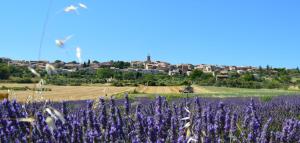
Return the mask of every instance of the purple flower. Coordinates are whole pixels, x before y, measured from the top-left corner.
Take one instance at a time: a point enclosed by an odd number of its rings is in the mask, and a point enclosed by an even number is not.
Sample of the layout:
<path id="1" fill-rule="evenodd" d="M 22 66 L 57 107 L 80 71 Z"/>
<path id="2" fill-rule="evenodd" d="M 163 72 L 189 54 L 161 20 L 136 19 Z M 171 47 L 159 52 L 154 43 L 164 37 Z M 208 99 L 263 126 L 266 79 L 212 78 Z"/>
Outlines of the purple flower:
<path id="1" fill-rule="evenodd" d="M 237 121 L 238 117 L 236 113 L 237 112 L 234 112 L 231 119 L 230 128 L 230 132 L 233 136 L 236 132 L 237 130 Z"/>
<path id="2" fill-rule="evenodd" d="M 101 126 L 102 129 L 106 129 L 107 127 L 107 113 L 104 99 L 100 99 L 100 111 L 101 109 L 100 114 L 100 120 L 99 118 Z"/>
<path id="3" fill-rule="evenodd" d="M 267 122 L 265 124 L 261 133 L 260 138 L 260 143 L 268 143 L 268 129 L 271 122 L 272 118 L 269 118 Z"/>
<path id="4" fill-rule="evenodd" d="M 155 126 L 154 120 L 153 117 L 147 117 L 147 123 L 148 131 L 147 135 L 148 137 L 148 141 L 152 143 L 155 143 L 157 139 L 157 132 Z"/>
<path id="5" fill-rule="evenodd" d="M 136 133 L 135 131 L 136 136 L 136 140 L 139 142 L 145 142 L 146 140 L 146 138 L 144 128 L 145 126 L 143 120 L 145 119 L 143 119 L 144 117 L 142 113 L 141 112 L 141 107 L 139 104 L 136 109 L 136 114 L 135 127 Z"/>
<path id="6" fill-rule="evenodd" d="M 129 98 L 127 92 L 125 95 L 125 105 L 124 103 L 125 112 L 127 116 L 130 114 L 130 103 Z"/>

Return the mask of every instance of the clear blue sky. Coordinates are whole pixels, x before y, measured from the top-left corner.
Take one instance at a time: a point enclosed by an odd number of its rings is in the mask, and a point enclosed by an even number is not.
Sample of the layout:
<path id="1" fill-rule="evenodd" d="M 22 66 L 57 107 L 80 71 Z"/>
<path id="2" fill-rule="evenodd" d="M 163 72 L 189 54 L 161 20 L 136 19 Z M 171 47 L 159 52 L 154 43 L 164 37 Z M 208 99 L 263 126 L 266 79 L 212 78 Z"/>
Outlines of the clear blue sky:
<path id="1" fill-rule="evenodd" d="M 80 0 L 53 0 L 53 4 L 42 50 L 42 59 L 51 60 L 59 59 L 68 61 L 76 60 L 75 47 L 79 45 L 82 49 L 82 58 L 102 61 L 113 60 L 144 60 L 149 52 L 154 60 L 161 60 L 173 63 L 191 63 L 196 64 L 201 63 L 235 65 L 270 65 L 278 67 L 295 67 L 300 66 L 299 56 L 300 52 L 300 0 L 294 0 Z M 0 37 L 1 41 L 0 52 L 0 57 L 8 57 L 16 59 L 37 60 L 39 44 L 42 31 L 42 26 L 45 18 L 49 0 L 2 0 L 0 14 Z M 85 3 L 89 8 L 88 10 L 80 10 L 80 15 L 72 14 L 57 13 L 70 4 L 75 4 L 79 2 Z M 54 40 L 74 33 L 75 37 L 68 43 L 67 50 L 58 49 L 55 45 Z"/>

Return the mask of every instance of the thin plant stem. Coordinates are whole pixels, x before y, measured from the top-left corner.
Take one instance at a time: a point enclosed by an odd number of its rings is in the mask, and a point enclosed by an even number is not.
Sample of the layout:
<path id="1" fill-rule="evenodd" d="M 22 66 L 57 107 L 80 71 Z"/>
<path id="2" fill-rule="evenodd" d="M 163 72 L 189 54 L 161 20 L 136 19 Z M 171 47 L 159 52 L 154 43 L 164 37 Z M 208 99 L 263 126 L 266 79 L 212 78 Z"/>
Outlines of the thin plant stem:
<path id="1" fill-rule="evenodd" d="M 53 0 L 49 0 L 48 10 L 47 11 L 45 20 L 43 26 L 41 37 L 39 45 L 38 56 L 38 60 L 40 60 L 41 56 L 42 47 L 43 45 L 44 39 L 46 32 L 47 27 L 50 15 L 51 8 L 52 6 Z"/>

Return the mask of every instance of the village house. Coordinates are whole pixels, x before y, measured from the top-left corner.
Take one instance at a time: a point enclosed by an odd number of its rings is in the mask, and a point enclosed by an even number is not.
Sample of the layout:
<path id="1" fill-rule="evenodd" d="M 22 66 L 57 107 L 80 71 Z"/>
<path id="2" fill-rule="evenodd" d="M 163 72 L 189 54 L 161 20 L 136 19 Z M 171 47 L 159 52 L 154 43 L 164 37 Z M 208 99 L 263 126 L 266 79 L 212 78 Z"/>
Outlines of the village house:
<path id="1" fill-rule="evenodd" d="M 68 63 L 66 63 L 63 68 L 66 69 L 75 69 L 79 68 L 80 65 L 78 63 L 70 62 Z"/>
<path id="2" fill-rule="evenodd" d="M 106 68 L 109 67 L 107 68 L 112 67 L 112 62 L 102 62 L 99 64 L 100 68 Z"/>
<path id="3" fill-rule="evenodd" d="M 61 74 L 67 73 L 74 72 L 77 70 L 75 69 L 56 69 L 56 73 Z"/>
<path id="4" fill-rule="evenodd" d="M 129 68 L 125 69 L 121 69 L 118 71 L 125 72 L 139 72 L 139 69 Z"/>
<path id="5" fill-rule="evenodd" d="M 134 68 L 144 68 L 144 64 L 146 64 L 142 61 L 131 61 L 130 64 L 131 67 Z"/>
<path id="6" fill-rule="evenodd" d="M 10 65 L 21 67 L 28 67 L 30 65 L 29 61 L 21 60 L 12 60 L 7 63 Z"/>
<path id="7" fill-rule="evenodd" d="M 156 69 L 157 67 L 155 63 L 146 63 L 145 66 L 146 71 L 147 70 Z"/>
<path id="8" fill-rule="evenodd" d="M 239 74 L 243 74 L 247 72 L 244 70 L 237 70 L 238 75 Z"/>
<path id="9" fill-rule="evenodd" d="M 100 68 L 100 63 L 95 62 L 91 62 L 93 63 L 89 63 L 91 64 L 89 65 L 92 69 L 96 69 Z"/>
<path id="10" fill-rule="evenodd" d="M 62 61 L 58 60 L 53 63 L 51 64 L 56 68 L 60 68 L 64 67 L 64 66 L 66 63 Z"/>
<path id="11" fill-rule="evenodd" d="M 143 69 L 142 68 L 141 73 L 146 74 L 152 74 L 165 73 L 163 70 L 153 69 Z"/>
<path id="12" fill-rule="evenodd" d="M 250 66 L 241 66 L 237 67 L 237 70 L 247 71 L 249 71 L 247 70 L 252 68 Z"/>
<path id="13" fill-rule="evenodd" d="M 211 73 L 215 71 L 216 67 L 217 66 L 212 65 L 202 64 L 198 65 L 194 68 L 197 69 L 204 71 L 203 72 L 207 73 Z"/>
<path id="14" fill-rule="evenodd" d="M 216 80 L 225 79 L 229 78 L 229 71 L 227 70 L 222 70 L 217 74 L 215 75 L 216 79 Z"/>
<path id="15" fill-rule="evenodd" d="M 49 61 L 30 61 L 29 63 L 31 67 L 43 69 L 45 69 L 47 63 L 48 65 L 49 63 Z"/>
<path id="16" fill-rule="evenodd" d="M 229 66 L 229 71 L 236 71 L 237 69 L 237 67 L 235 66 Z"/>
<path id="17" fill-rule="evenodd" d="M 98 61 L 94 61 L 89 64 L 89 68 L 93 70 L 100 68 L 111 68 L 116 70 L 125 71 L 134 71 L 144 73 L 166 73 L 169 75 L 184 74 L 188 75 L 195 69 L 201 70 L 205 73 L 211 73 L 219 79 L 228 77 L 228 71 L 234 71 L 239 74 L 243 74 L 247 72 L 255 72 L 258 68 L 250 66 L 232 66 L 220 65 L 200 64 L 195 66 L 191 64 L 184 64 L 172 65 L 168 62 L 158 61 L 153 62 L 149 54 L 145 61 L 130 61 L 130 68 L 120 70 L 112 67 L 114 63 L 110 62 L 112 61 L 99 63 Z M 0 58 L 0 61 L 5 62 L 9 65 L 23 67 L 29 67 L 44 69 L 46 66 L 46 64 L 50 64 L 49 61 L 34 61 L 16 60 L 12 60 L 8 58 Z M 75 70 L 83 69 L 81 65 L 75 61 L 66 63 L 57 59 L 55 62 L 51 63 L 57 70 L 62 69 L 60 72 L 71 72 Z"/>
<path id="18" fill-rule="evenodd" d="M 187 74 L 188 71 L 192 71 L 194 69 L 193 65 L 189 64 L 181 64 L 177 65 L 177 68 L 181 74 Z"/>
<path id="19" fill-rule="evenodd" d="M 170 67 L 170 63 L 158 61 L 156 62 L 156 66 L 158 70 L 162 70 L 167 73 L 169 71 Z"/>
<path id="20" fill-rule="evenodd" d="M 173 70 L 169 70 L 168 75 L 171 76 L 180 74 L 180 73 L 179 69 L 171 69 Z"/>

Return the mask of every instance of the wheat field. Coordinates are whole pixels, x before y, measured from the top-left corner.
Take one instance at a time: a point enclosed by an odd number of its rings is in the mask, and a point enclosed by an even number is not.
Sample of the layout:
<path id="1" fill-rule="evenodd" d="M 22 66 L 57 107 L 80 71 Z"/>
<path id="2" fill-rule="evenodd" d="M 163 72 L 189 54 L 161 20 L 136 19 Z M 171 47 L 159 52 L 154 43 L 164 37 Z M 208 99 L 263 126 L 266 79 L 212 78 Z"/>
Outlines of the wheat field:
<path id="1" fill-rule="evenodd" d="M 99 98 L 99 97 L 108 98 L 112 95 L 127 93 L 131 93 L 142 94 L 150 96 L 153 96 L 161 94 L 172 94 L 176 95 L 180 94 L 179 90 L 183 89 L 183 86 L 149 86 L 127 87 L 116 87 L 107 85 L 99 84 L 93 84 L 95 85 L 75 86 L 64 86 L 46 85 L 43 87 L 51 89 L 51 91 L 45 91 L 40 94 L 36 92 L 31 90 L 23 91 L 15 91 L 11 92 L 9 98 L 14 99 L 21 102 L 25 102 L 29 100 L 40 100 L 43 96 L 43 100 L 60 101 L 89 100 L 89 99 L 93 100 Z M 201 86 L 193 86 L 194 90 L 194 94 L 197 94 L 205 96 L 218 97 L 241 96 L 260 96 L 269 95 L 273 96 L 276 95 L 299 95 L 300 91 L 288 90 L 266 89 L 249 89 L 233 88 Z M 4 86 L 9 87 L 25 87 L 34 88 L 34 84 L 14 84 L 0 83 L 0 87 Z M 8 93 L 8 90 L 0 90 L 0 93 Z"/>
<path id="2" fill-rule="evenodd" d="M 46 85 L 43 87 L 52 89 L 50 90 L 52 91 L 45 91 L 41 94 L 44 99 L 47 99 L 53 101 L 60 101 L 81 100 L 96 99 L 100 97 L 104 97 L 116 94 L 128 92 L 132 91 L 136 88 L 134 87 L 115 87 L 103 85 L 80 86 L 62 86 Z M 28 98 L 32 98 L 39 99 L 41 95 L 34 91 L 28 90 L 26 91 L 15 91 L 10 95 L 10 99 L 15 99 L 18 101 L 25 102 Z M 13 87 L 23 87 L 27 86 L 33 88 L 35 84 L 0 84 L 0 86 Z M 7 91 L 5 90 L 0 90 L 1 93 L 7 93 Z"/>
<path id="3" fill-rule="evenodd" d="M 97 85 L 75 86 L 60 86 L 50 85 L 46 85 L 43 87 L 51 89 L 51 91 L 45 91 L 41 94 L 44 99 L 47 99 L 53 101 L 59 101 L 66 100 L 64 101 L 81 100 L 96 99 L 100 97 L 109 97 L 112 95 L 129 92 L 128 93 L 135 91 L 134 90 L 138 93 L 145 94 L 180 94 L 179 90 L 183 88 L 182 86 L 149 86 L 127 87 L 117 87 L 106 85 Z M 13 94 L 10 94 L 10 99 L 15 99 L 18 101 L 24 102 L 28 100 L 28 98 L 40 98 L 40 94 L 34 91 L 28 90 L 26 91 L 13 91 Z M 9 87 L 26 87 L 33 88 L 36 86 L 33 84 L 14 84 L 0 83 L 0 87 L 4 86 Z M 5 90 L 0 90 L 0 93 L 7 93 L 7 91 Z M 201 92 L 200 91 L 199 87 L 197 91 Z"/>
<path id="4" fill-rule="evenodd" d="M 96 99 L 100 97 L 109 97 L 112 95 L 129 92 L 128 93 L 135 91 L 134 90 L 138 93 L 145 94 L 178 94 L 179 90 L 183 88 L 182 86 L 149 86 L 127 87 L 117 87 L 106 85 L 97 85 L 75 86 L 60 86 L 50 85 L 46 85 L 43 87 L 51 89 L 51 91 L 46 91 L 42 92 L 41 95 L 36 92 L 34 91 L 29 90 L 25 91 L 13 91 L 13 94 L 10 94 L 10 99 L 16 99 L 17 101 L 24 102 L 28 100 L 30 99 L 28 98 L 40 99 L 40 97 L 42 95 L 43 98 L 46 99 L 53 101 L 60 101 L 64 100 L 64 101 Z M 12 84 L 0 83 L 0 88 L 1 86 L 12 87 L 26 87 L 33 88 L 36 86 L 33 84 Z M 5 90 L 0 90 L 0 93 L 7 93 L 7 91 Z"/>
<path id="5" fill-rule="evenodd" d="M 178 91 L 184 87 L 181 86 L 140 86 L 136 88 L 136 91 L 140 93 L 149 94 L 175 94 L 180 92 Z"/>

